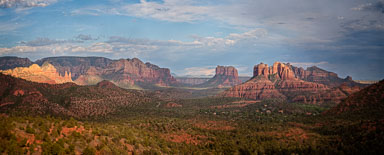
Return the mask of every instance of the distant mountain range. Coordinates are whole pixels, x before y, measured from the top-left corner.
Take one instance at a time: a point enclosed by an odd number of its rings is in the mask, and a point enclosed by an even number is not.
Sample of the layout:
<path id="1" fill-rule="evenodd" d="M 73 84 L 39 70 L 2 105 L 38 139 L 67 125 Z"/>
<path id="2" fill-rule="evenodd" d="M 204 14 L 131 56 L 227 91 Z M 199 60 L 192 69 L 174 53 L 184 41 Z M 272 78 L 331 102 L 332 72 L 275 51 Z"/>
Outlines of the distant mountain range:
<path id="1" fill-rule="evenodd" d="M 52 64 L 55 68 L 60 76 L 65 76 L 70 72 L 72 80 L 77 84 L 82 85 L 93 85 L 103 80 L 108 80 L 123 88 L 147 88 L 169 86 L 177 84 L 176 79 L 170 74 L 170 70 L 166 68 L 161 68 L 155 65 L 148 63 L 144 63 L 137 58 L 113 60 L 101 57 L 52 57 L 44 58 L 32 63 L 28 58 L 8 57 L 0 57 L 0 69 L 4 70 L 9 69 L 13 69 L 17 67 L 28 67 L 33 64 L 37 64 L 41 66 L 45 63 Z M 17 72 L 16 70 L 12 72 Z"/>
<path id="2" fill-rule="evenodd" d="M 277 98 L 289 100 L 297 102 L 314 103 L 320 103 L 330 101 L 335 102 L 339 102 L 350 94 L 358 91 L 367 85 L 354 82 L 351 77 L 344 78 L 339 78 L 337 74 L 319 68 L 315 66 L 305 69 L 293 66 L 288 63 L 284 63 L 276 62 L 270 67 L 266 64 L 261 63 L 254 66 L 253 77 L 239 77 L 237 69 L 231 66 L 217 66 L 215 76 L 211 78 L 197 78 L 183 77 L 174 78 L 171 74 L 169 69 L 159 67 L 150 63 L 144 63 L 140 60 L 136 58 L 114 60 L 102 57 L 50 57 L 41 59 L 33 62 L 26 58 L 10 57 L 0 57 L 0 68 L 3 74 L 10 75 L 31 81 L 43 83 L 58 84 L 68 82 L 73 82 L 79 85 L 95 85 L 103 80 L 107 80 L 120 87 L 124 88 L 149 89 L 165 87 L 175 87 L 184 86 L 206 88 L 230 88 L 219 95 L 227 97 L 235 97 L 248 98 L 258 100 L 272 98 Z"/>

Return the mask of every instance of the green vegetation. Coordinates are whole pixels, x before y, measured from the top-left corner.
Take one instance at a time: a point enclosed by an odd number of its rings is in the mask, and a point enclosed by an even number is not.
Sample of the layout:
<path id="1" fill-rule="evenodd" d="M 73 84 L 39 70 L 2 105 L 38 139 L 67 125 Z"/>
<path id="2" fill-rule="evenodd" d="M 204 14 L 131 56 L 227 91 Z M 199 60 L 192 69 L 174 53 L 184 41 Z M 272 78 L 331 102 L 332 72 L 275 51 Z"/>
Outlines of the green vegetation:
<path id="1" fill-rule="evenodd" d="M 383 141 L 384 133 L 384 122 L 380 120 L 353 120 L 345 118 L 341 115 L 336 117 L 328 117 L 320 114 L 330 107 L 297 103 L 288 103 L 278 100 L 267 100 L 258 102 L 228 98 L 200 98 L 198 99 L 182 99 L 171 101 L 182 106 L 180 107 L 167 107 L 167 102 L 162 102 L 151 104 L 160 106 L 141 106 L 123 109 L 111 115 L 96 119 L 85 118 L 81 120 L 63 117 L 39 116 L 1 116 L 0 123 L 0 153 L 11 154 L 19 154 L 37 152 L 44 154 L 73 154 L 77 153 L 88 154 L 125 154 L 129 152 L 136 154 L 187 154 L 193 152 L 199 154 L 344 154 L 377 153 L 384 145 Z"/>

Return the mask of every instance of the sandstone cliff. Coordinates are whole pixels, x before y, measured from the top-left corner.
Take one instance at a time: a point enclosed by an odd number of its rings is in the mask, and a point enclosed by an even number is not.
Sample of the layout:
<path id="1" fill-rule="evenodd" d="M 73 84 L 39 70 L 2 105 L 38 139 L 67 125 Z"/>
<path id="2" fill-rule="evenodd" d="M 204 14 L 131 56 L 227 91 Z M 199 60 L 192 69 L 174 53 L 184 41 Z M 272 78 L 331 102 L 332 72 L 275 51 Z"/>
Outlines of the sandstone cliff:
<path id="1" fill-rule="evenodd" d="M 273 98 L 288 99 L 288 100 L 315 104 L 324 102 L 329 101 L 335 102 L 339 102 L 348 95 L 353 92 L 357 89 L 356 87 L 352 88 L 347 86 L 341 87 L 330 88 L 323 84 L 312 82 L 305 81 L 300 78 L 302 75 L 306 75 L 305 71 L 295 67 L 293 67 L 289 64 L 279 63 L 281 62 L 276 62 L 270 67 L 266 64 L 261 63 L 254 66 L 253 76 L 252 79 L 240 85 L 231 88 L 222 93 L 221 95 L 229 97 L 240 97 L 254 99 L 258 100 L 263 99 Z M 304 74 L 297 74 L 302 72 Z"/>
<path id="2" fill-rule="evenodd" d="M 275 98 L 286 99 L 286 97 L 277 90 L 273 82 L 272 82 L 265 77 L 263 76 L 257 76 L 242 84 L 234 86 L 223 92 L 221 95 L 228 97 L 233 97 L 246 98 L 260 100 L 264 99 Z"/>
<path id="3" fill-rule="evenodd" d="M 110 64 L 103 69 L 100 76 L 104 79 L 113 81 L 119 85 L 131 85 L 136 84 L 141 86 L 150 85 L 167 86 L 171 85 L 176 84 L 176 79 L 170 74 L 170 70 L 167 68 L 161 68 L 155 65 L 148 63 L 144 63 L 136 58 L 131 59 L 121 59 Z"/>
<path id="4" fill-rule="evenodd" d="M 238 73 L 237 69 L 231 66 L 218 66 L 217 65 L 215 73 L 216 72 L 214 77 L 210 79 L 206 82 L 200 85 L 202 87 L 220 87 L 218 88 L 225 87 L 233 86 L 243 83 L 241 82 L 243 81 L 239 80 Z"/>
<path id="5" fill-rule="evenodd" d="M 335 73 L 324 70 L 315 66 L 311 67 L 308 67 L 305 71 L 304 69 L 300 67 L 300 68 L 293 66 L 291 66 L 295 76 L 296 77 L 302 80 L 312 82 L 320 83 L 326 85 L 330 87 L 338 87 L 342 85 L 347 85 L 351 87 L 357 86 L 360 87 L 364 87 L 368 85 L 366 85 L 360 84 L 356 82 L 355 83 L 349 75 L 345 79 L 339 78 L 337 74 Z"/>
<path id="6" fill-rule="evenodd" d="M 40 67 L 39 65 L 35 64 L 32 65 L 28 67 L 18 67 L 14 69 L 5 70 L 1 71 L 0 72 L 6 75 L 10 75 L 14 77 L 21 78 L 30 81 L 42 83 L 57 84 L 69 82 L 72 82 L 71 76 L 71 72 L 66 72 L 65 71 L 64 76 L 60 76 L 55 67 L 52 65 L 46 62 Z"/>
<path id="7" fill-rule="evenodd" d="M 42 65 L 44 62 L 48 62 L 54 66 L 58 71 L 60 75 L 64 75 L 66 71 L 67 72 L 71 72 L 72 74 L 72 79 L 75 80 L 81 75 L 87 75 L 88 70 L 92 67 L 93 67 L 96 72 L 100 69 L 101 69 L 113 62 L 113 60 L 107 58 L 101 57 L 78 57 L 64 56 L 62 57 L 50 57 L 41 59 L 36 61 L 36 64 Z"/>
<path id="8" fill-rule="evenodd" d="M 121 87 L 126 88 L 133 88 L 137 85 L 141 87 L 147 88 L 159 86 L 166 86 L 173 85 L 177 83 L 176 79 L 170 74 L 170 70 L 166 68 L 161 68 L 155 65 L 148 63 L 144 63 L 137 58 L 129 59 L 112 60 L 107 58 L 99 57 L 52 57 L 48 58 L 44 58 L 35 62 L 40 63 L 47 61 L 53 64 L 58 70 L 60 74 L 65 74 L 66 71 L 72 73 L 72 77 L 75 81 L 75 83 L 82 85 L 93 85 L 103 80 L 108 80 L 116 84 Z"/>

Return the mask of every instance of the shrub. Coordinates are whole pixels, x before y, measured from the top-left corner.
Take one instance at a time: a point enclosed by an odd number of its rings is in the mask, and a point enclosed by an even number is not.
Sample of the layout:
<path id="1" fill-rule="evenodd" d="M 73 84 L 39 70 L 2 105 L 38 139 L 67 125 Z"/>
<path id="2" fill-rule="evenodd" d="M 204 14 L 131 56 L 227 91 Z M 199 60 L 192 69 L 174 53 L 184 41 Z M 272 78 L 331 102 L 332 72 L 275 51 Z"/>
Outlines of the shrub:
<path id="1" fill-rule="evenodd" d="M 94 148 L 87 146 L 89 147 L 87 147 L 84 149 L 82 154 L 85 155 L 95 155 L 96 151 Z"/>

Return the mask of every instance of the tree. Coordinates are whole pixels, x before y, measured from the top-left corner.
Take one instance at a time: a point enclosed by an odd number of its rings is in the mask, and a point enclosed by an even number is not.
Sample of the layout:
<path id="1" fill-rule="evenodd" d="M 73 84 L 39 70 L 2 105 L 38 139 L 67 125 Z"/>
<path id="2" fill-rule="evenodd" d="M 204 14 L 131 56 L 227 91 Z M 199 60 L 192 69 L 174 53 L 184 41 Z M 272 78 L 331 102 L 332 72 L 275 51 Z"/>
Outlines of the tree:
<path id="1" fill-rule="evenodd" d="M 82 154 L 85 155 L 95 155 L 96 151 L 94 148 L 87 146 L 89 147 L 87 147 L 84 149 Z"/>
<path id="2" fill-rule="evenodd" d="M 35 132 L 33 128 L 32 128 L 28 125 L 26 129 L 26 132 L 32 134 L 36 133 Z"/>

